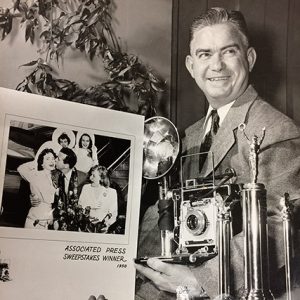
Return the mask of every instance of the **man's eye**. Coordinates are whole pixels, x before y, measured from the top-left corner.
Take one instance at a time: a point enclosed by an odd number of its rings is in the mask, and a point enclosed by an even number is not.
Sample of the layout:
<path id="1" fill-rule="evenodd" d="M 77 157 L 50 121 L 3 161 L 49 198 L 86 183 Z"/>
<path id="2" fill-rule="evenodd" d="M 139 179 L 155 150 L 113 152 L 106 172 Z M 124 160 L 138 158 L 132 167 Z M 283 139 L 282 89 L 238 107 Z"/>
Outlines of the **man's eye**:
<path id="1" fill-rule="evenodd" d="M 223 51 L 223 55 L 232 56 L 236 54 L 237 53 L 237 49 L 233 48 L 229 48 Z"/>
<path id="2" fill-rule="evenodd" d="M 208 59 L 211 55 L 209 54 L 211 53 L 204 52 L 203 53 L 199 53 L 198 56 L 199 59 L 204 60 Z"/>

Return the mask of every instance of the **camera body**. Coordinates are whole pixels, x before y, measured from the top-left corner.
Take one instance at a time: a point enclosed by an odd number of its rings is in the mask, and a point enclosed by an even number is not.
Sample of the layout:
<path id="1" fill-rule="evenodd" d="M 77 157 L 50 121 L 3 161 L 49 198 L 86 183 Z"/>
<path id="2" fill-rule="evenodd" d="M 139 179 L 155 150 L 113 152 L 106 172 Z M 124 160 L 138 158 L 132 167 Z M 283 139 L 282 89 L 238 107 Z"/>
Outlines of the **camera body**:
<path id="1" fill-rule="evenodd" d="M 215 190 L 213 185 L 211 183 L 198 185 L 195 179 L 187 180 L 184 187 L 172 191 L 172 196 L 174 203 L 174 219 L 175 223 L 174 240 L 178 246 L 176 250 L 176 255 L 190 255 L 196 253 L 198 257 L 208 257 L 208 258 L 217 254 L 217 244 L 218 238 L 217 234 L 218 218 L 218 204 L 215 197 L 221 197 L 224 202 L 224 200 L 230 202 L 234 199 L 238 198 L 239 187 L 234 184 L 221 185 Z"/>

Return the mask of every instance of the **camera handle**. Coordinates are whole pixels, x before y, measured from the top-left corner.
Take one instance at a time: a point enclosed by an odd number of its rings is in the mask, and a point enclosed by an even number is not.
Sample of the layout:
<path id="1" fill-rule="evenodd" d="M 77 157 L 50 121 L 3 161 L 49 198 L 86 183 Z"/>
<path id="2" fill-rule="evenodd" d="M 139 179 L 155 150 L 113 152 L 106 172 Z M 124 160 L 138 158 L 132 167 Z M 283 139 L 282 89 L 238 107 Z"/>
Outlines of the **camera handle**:
<path id="1" fill-rule="evenodd" d="M 158 182 L 159 186 L 159 203 L 158 201 L 159 214 L 158 225 L 160 230 L 161 238 L 161 257 L 172 257 L 173 232 L 174 228 L 173 211 L 173 202 L 172 195 L 169 191 L 166 175 Z"/>

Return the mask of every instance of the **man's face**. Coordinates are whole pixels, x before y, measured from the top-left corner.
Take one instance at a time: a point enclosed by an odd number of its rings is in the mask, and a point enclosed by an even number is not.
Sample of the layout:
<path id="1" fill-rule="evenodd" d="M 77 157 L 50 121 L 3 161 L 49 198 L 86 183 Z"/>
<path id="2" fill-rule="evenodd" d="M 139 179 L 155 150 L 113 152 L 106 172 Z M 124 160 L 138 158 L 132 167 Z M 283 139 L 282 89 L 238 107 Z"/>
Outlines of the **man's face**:
<path id="1" fill-rule="evenodd" d="M 248 84 L 249 72 L 253 68 L 256 58 L 256 54 L 253 48 L 246 49 L 243 43 L 241 34 L 229 23 L 204 27 L 195 32 L 190 47 L 191 54 L 186 57 L 186 65 L 191 75 L 195 80 L 197 84 L 204 93 L 207 99 L 213 108 L 218 108 L 231 102 L 240 96 L 245 90 Z"/>
<path id="2" fill-rule="evenodd" d="M 60 143 L 61 147 L 65 148 L 69 146 L 69 143 L 67 139 L 65 138 L 59 140 L 59 145 Z"/>
<path id="3" fill-rule="evenodd" d="M 59 152 L 58 157 L 56 159 L 56 167 L 57 169 L 62 171 L 63 169 L 67 169 L 69 168 L 69 164 L 65 164 L 64 161 L 64 160 L 67 156 L 67 155 L 61 152 Z"/>

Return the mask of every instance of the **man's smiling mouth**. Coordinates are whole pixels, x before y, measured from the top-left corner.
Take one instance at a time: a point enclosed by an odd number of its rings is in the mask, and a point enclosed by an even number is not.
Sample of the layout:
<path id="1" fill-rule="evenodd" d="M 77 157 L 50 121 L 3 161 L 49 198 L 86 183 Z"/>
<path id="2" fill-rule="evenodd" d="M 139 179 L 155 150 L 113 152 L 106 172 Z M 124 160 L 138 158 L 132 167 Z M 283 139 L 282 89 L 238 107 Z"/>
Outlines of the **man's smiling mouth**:
<path id="1" fill-rule="evenodd" d="M 229 79 L 229 76 L 223 76 L 221 77 L 215 77 L 207 78 L 208 80 L 212 82 L 217 81 L 224 81 Z"/>

